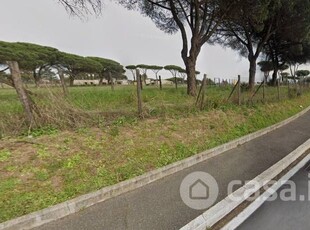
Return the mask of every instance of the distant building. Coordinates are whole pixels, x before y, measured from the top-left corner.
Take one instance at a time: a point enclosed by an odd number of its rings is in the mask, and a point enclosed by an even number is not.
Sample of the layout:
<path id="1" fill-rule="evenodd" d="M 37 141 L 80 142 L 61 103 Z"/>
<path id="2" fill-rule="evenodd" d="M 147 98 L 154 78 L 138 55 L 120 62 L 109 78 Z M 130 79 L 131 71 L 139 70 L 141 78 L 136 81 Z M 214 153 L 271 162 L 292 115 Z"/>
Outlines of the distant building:
<path id="1" fill-rule="evenodd" d="M 175 82 L 168 80 L 164 79 L 160 80 L 162 81 L 162 85 L 173 85 L 174 83 Z"/>
<path id="2" fill-rule="evenodd" d="M 149 79 L 149 78 L 145 80 L 145 84 L 148 85 L 155 85 L 155 83 L 156 83 L 154 79 Z"/>
<path id="3" fill-rule="evenodd" d="M 74 85 L 80 86 L 99 85 L 100 80 L 98 79 L 88 80 L 90 79 L 86 80 L 80 80 L 76 79 L 75 81 L 74 79 Z M 113 79 L 114 83 L 114 84 L 119 85 L 130 85 L 131 83 L 130 81 L 126 80 L 119 80 Z M 104 79 L 103 78 L 102 85 L 107 85 L 109 84 L 108 80 Z"/>
<path id="4" fill-rule="evenodd" d="M 117 80 L 116 79 L 115 84 L 120 85 L 130 85 L 131 83 L 127 80 Z"/>
<path id="5" fill-rule="evenodd" d="M 74 80 L 74 85 L 80 86 L 87 85 L 99 85 L 99 80 L 97 79 L 95 80 Z M 103 84 L 108 84 L 107 80 L 103 80 Z"/>
<path id="6" fill-rule="evenodd" d="M 146 78 L 146 85 L 154 85 L 159 84 L 159 80 L 153 79 L 148 78 L 147 80 Z M 164 79 L 161 80 L 163 86 L 164 85 L 172 85 L 174 84 L 173 81 L 168 80 Z"/>

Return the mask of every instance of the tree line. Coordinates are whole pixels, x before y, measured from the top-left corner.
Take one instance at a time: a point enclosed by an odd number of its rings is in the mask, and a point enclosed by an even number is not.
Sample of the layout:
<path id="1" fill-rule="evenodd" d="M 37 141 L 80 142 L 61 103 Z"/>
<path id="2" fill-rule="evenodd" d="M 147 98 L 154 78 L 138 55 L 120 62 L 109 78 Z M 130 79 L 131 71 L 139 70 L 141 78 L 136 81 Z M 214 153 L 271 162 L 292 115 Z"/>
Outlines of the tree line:
<path id="1" fill-rule="evenodd" d="M 115 0 L 129 10 L 136 10 L 151 19 L 159 29 L 170 34 L 180 32 L 182 40 L 181 56 L 183 60 L 187 77 L 187 93 L 192 96 L 196 96 L 197 92 L 196 77 L 196 63 L 202 47 L 205 43 L 219 44 L 237 51 L 249 60 L 249 89 L 253 90 L 255 85 L 256 69 L 259 58 L 272 63 L 272 81 L 274 85 L 279 72 L 287 64 L 292 72 L 297 72 L 299 65 L 308 62 L 310 55 L 309 35 L 310 23 L 310 1 L 304 0 L 193 0 Z M 53 48 L 21 43 L 10 44 L 3 42 L 0 45 L 0 63 L 5 63 L 11 71 L 12 79 L 7 79 L 3 81 L 15 87 L 22 101 L 27 97 L 20 94 L 23 90 L 19 90 L 18 67 L 29 70 L 34 70 L 34 77 L 40 76 L 40 68 L 42 72 L 46 68 L 42 62 L 47 63 L 47 69 L 50 65 L 62 68 L 69 72 L 72 84 L 76 75 L 86 70 L 91 71 L 95 70 L 102 77 L 106 71 L 106 59 L 80 57 L 76 55 L 60 52 Z M 58 0 L 70 13 L 82 17 L 90 13 L 101 14 L 103 0 Z M 62 78 L 61 69 L 58 75 Z M 27 46 L 33 46 L 30 50 Z M 110 64 L 115 62 L 108 60 Z"/>
<path id="2" fill-rule="evenodd" d="M 161 81 L 159 74 L 160 71 L 163 70 L 169 71 L 172 75 L 172 78 L 166 79 L 175 83 L 176 89 L 179 80 L 177 79 L 181 79 L 182 84 L 186 81 L 186 70 L 183 68 L 179 66 L 175 65 L 170 65 L 162 66 L 154 65 L 140 64 L 138 65 L 129 65 L 125 67 L 128 70 L 132 73 L 133 79 L 135 82 L 136 80 L 136 70 L 138 69 L 140 70 L 142 74 L 141 79 L 145 81 L 147 77 L 147 73 L 149 69 L 151 71 L 153 72 L 155 76 L 156 83 L 157 85 L 159 81 Z M 195 73 L 196 75 L 201 74 L 199 73 L 201 72 L 197 71 Z"/>
<path id="3" fill-rule="evenodd" d="M 33 121 L 33 114 L 36 109 L 36 107 L 30 96 L 32 93 L 24 87 L 21 77 L 21 73 L 31 73 L 37 86 L 39 84 L 40 80 L 45 73 L 52 70 L 57 71 L 65 96 L 68 93 L 65 82 L 65 74 L 69 75 L 70 85 L 73 85 L 75 79 L 82 73 L 95 74 L 100 78 L 99 84 L 102 84 L 104 78 L 108 79 L 109 82 L 112 82 L 112 77 L 122 76 L 125 71 L 122 65 L 114 60 L 97 57 L 85 57 L 73 54 L 62 52 L 54 48 L 28 43 L 16 42 L 12 43 L 8 42 L 0 41 L 0 73 L 2 73 L 0 77 L 0 83 L 6 84 L 16 89 L 16 91 L 27 115 L 27 118 L 30 123 Z M 3 74 L 9 69 L 10 74 Z"/>
<path id="4" fill-rule="evenodd" d="M 173 33 L 180 31 L 183 43 L 181 55 L 185 65 L 188 81 L 188 94 L 195 97 L 197 91 L 195 81 L 195 71 L 197 59 L 202 47 L 206 43 L 219 44 L 237 51 L 249 60 L 249 88 L 253 89 L 255 84 L 256 68 L 259 57 L 272 62 L 273 73 L 272 82 L 274 85 L 279 72 L 284 65 L 296 66 L 307 62 L 310 56 L 309 49 L 310 2 L 303 0 L 233 0 L 207 0 L 201 1 L 195 0 L 191 1 L 183 0 L 119 0 L 120 3 L 129 9 L 137 10 L 144 15 L 148 16 L 153 20 L 157 27 L 167 33 Z"/>
<path id="5" fill-rule="evenodd" d="M 182 40 L 182 45 L 181 56 L 186 67 L 187 81 L 187 93 L 195 97 L 197 92 L 196 81 L 196 67 L 197 59 L 201 51 L 202 46 L 207 43 L 214 44 L 219 44 L 237 51 L 249 60 L 249 69 L 248 86 L 250 90 L 253 90 L 255 85 L 257 63 L 259 58 L 272 62 L 272 84 L 275 85 L 278 74 L 285 65 L 289 65 L 291 72 L 296 72 L 299 65 L 308 62 L 310 55 L 309 35 L 310 23 L 310 1 L 305 0 L 192 0 L 114 0 L 130 10 L 135 10 L 150 18 L 160 30 L 170 34 L 180 32 Z M 66 8 L 70 13 L 80 16 L 93 12 L 97 14 L 101 12 L 103 0 L 59 0 Z"/>
<path id="6" fill-rule="evenodd" d="M 121 75 L 125 72 L 122 65 L 114 60 L 98 57 L 85 57 L 60 51 L 55 48 L 28 43 L 18 42 L 13 43 L 0 41 L 0 65 L 5 66 L 7 61 L 17 61 L 20 69 L 23 73 L 31 73 L 33 77 L 35 84 L 38 85 L 43 75 L 47 72 L 51 71 L 51 69 L 55 70 L 61 79 L 66 73 L 69 77 L 70 86 L 73 86 L 74 81 L 81 73 L 94 74 L 100 79 L 100 83 L 101 85 L 104 78 L 109 79 L 109 72 L 116 76 Z"/>

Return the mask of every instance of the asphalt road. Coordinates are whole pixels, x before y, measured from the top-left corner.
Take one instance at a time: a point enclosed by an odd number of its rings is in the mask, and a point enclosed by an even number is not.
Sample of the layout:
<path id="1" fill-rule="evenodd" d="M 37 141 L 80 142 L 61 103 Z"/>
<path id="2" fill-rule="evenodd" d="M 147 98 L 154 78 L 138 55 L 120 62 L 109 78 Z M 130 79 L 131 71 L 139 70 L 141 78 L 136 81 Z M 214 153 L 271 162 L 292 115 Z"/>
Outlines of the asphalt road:
<path id="1" fill-rule="evenodd" d="M 238 230 L 262 230 L 260 229 L 269 230 L 310 230 L 310 183 L 309 174 L 306 170 L 302 169 L 290 180 L 296 184 L 296 193 L 297 201 L 284 201 L 279 198 L 274 201 L 268 201 L 263 204 L 257 211 L 238 228 Z M 287 196 L 291 193 L 287 191 L 292 187 L 289 185 L 285 185 L 281 187 L 277 193 L 278 194 L 286 192 Z M 299 198 L 305 198 L 305 201 Z"/>
<path id="2" fill-rule="evenodd" d="M 186 224 L 204 212 L 205 210 L 196 211 L 186 206 L 181 200 L 179 190 L 180 184 L 184 177 L 192 172 L 199 171 L 204 171 L 209 173 L 217 180 L 219 187 L 219 191 L 218 202 L 227 196 L 227 186 L 230 181 L 237 179 L 244 181 L 252 179 L 277 162 L 310 138 L 310 111 L 298 119 L 283 127 L 218 156 L 167 177 L 143 187 L 98 204 L 77 213 L 39 227 L 35 230 L 100 230 L 124 230 L 122 229 L 143 230 L 147 229 L 156 230 L 161 230 L 178 229 Z"/>

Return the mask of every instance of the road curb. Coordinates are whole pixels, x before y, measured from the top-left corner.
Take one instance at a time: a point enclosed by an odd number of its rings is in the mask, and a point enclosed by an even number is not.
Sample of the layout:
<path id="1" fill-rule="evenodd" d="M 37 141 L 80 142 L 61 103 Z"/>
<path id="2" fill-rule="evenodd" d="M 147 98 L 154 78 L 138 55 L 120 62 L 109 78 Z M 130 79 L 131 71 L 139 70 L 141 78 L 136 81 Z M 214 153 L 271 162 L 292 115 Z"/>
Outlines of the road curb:
<path id="1" fill-rule="evenodd" d="M 128 192 L 141 187 L 175 173 L 223 153 L 245 143 L 279 128 L 293 121 L 303 115 L 310 110 L 310 106 L 304 110 L 293 116 L 281 122 L 266 128 L 219 146 L 183 160 L 155 170 L 134 178 L 99 190 L 88 194 L 83 195 L 73 199 L 39 211 L 35 212 L 29 214 L 0 224 L 0 230 L 21 229 L 30 229 L 64 217 L 101 202 Z"/>
<path id="2" fill-rule="evenodd" d="M 179 230 L 200 230 L 211 229 L 224 218 L 232 212 L 250 197 L 279 175 L 293 163 L 303 156 L 310 147 L 310 138 L 304 143 L 284 158 L 243 186 L 218 203 L 186 225 Z M 250 205 L 243 209 L 240 213 L 221 228 L 223 230 L 234 230 L 241 224 L 257 209 L 276 191 L 307 163 L 310 159 L 310 154 L 307 154 L 300 162 L 291 169 L 268 189 L 258 196 Z M 253 185 L 260 185 L 254 189 L 253 190 Z"/>

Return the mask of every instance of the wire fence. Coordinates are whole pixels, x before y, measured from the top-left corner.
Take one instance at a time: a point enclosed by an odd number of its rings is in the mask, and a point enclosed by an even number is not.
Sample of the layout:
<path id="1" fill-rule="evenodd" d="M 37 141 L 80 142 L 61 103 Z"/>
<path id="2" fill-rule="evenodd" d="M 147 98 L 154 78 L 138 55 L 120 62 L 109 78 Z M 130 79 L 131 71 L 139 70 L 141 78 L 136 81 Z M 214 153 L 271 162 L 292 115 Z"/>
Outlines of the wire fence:
<path id="1" fill-rule="evenodd" d="M 28 84 L 28 89 L 34 92 L 33 98 L 36 103 L 41 115 L 38 119 L 38 126 L 45 126 L 51 125 L 60 128 L 73 128 L 83 126 L 100 126 L 104 123 L 111 122 L 118 119 L 135 119 L 155 117 L 173 117 L 196 113 L 197 111 L 237 106 L 251 106 L 264 103 L 269 103 L 281 101 L 293 98 L 310 91 L 309 82 L 279 82 L 275 87 L 263 82 L 256 84 L 253 90 L 249 90 L 246 84 L 233 79 L 216 83 L 205 77 L 204 80 L 197 83 L 198 92 L 196 97 L 189 97 L 186 92 L 187 90 L 186 83 L 180 84 L 177 89 L 172 85 L 143 85 L 142 90 L 140 85 L 116 85 L 112 88 L 110 85 L 102 86 L 85 86 L 69 87 L 67 96 L 63 95 L 61 86 L 47 85 L 36 88 L 33 84 Z M 19 132 L 23 127 L 23 114 L 22 107 L 14 89 L 0 88 L 0 130 Z"/>

